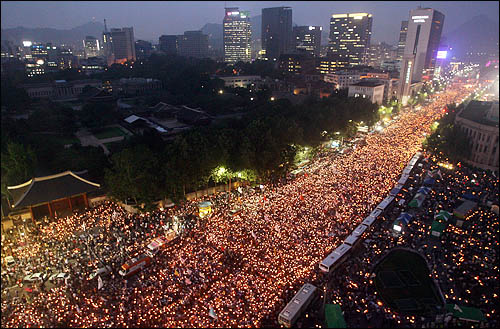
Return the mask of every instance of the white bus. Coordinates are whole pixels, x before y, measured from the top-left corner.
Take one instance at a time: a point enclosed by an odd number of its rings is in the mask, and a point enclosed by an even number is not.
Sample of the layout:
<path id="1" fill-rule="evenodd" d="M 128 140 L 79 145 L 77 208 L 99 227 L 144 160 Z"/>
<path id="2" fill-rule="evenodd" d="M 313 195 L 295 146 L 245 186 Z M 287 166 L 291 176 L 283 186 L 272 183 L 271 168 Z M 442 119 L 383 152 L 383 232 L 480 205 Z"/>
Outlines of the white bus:
<path id="1" fill-rule="evenodd" d="M 348 244 L 344 243 L 336 249 L 321 262 L 319 266 L 322 271 L 328 273 L 344 261 L 344 255 L 352 248 Z"/>
<path id="2" fill-rule="evenodd" d="M 309 305 L 316 295 L 317 289 L 314 285 L 307 283 L 302 286 L 302 287 L 292 299 L 280 313 L 278 318 L 278 322 L 288 328 L 292 327 L 303 312 Z"/>

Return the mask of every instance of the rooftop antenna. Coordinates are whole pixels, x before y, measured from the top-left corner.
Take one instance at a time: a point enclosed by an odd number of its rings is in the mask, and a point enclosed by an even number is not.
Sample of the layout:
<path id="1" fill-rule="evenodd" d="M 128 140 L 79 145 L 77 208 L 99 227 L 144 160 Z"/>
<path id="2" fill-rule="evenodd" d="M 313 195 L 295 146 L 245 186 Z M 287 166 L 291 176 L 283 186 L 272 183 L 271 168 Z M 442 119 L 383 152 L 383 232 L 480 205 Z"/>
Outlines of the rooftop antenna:
<path id="1" fill-rule="evenodd" d="M 107 30 L 106 19 L 104 19 L 104 24 L 105 32 L 109 32 Z"/>

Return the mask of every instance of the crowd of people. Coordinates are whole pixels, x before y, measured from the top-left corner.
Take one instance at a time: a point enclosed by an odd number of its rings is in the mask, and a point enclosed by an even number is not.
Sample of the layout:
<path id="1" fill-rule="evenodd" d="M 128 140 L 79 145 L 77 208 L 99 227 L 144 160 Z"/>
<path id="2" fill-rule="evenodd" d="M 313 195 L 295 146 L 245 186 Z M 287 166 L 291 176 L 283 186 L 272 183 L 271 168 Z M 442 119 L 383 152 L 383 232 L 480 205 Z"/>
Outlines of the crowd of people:
<path id="1" fill-rule="evenodd" d="M 432 103 L 417 111 L 407 111 L 400 114 L 399 118 L 382 132 L 367 135 L 362 146 L 353 146 L 349 154 L 339 155 L 323 154 L 310 164 L 304 174 L 289 181 L 227 193 L 223 192 L 203 199 L 212 202 L 212 214 L 193 223 L 193 214 L 197 213 L 199 199 L 186 202 L 176 207 L 143 214 L 130 214 L 116 204 L 108 201 L 94 208 L 57 220 L 21 237 L 14 235 L 2 240 L 2 257 L 13 255 L 17 262 L 7 275 L 9 285 L 21 285 L 24 274 L 52 270 L 70 273 L 70 279 L 49 289 L 45 283 L 37 284 L 29 295 L 11 296 L 6 285 L 2 283 L 2 327 L 63 327 L 241 327 L 278 326 L 277 315 L 302 284 L 309 282 L 320 282 L 323 278 L 318 269 L 319 262 L 345 239 L 350 233 L 392 189 L 402 169 L 419 148 L 432 123 L 442 116 L 445 105 L 460 100 L 467 91 L 459 86 L 436 96 Z M 346 265 L 346 281 L 338 283 L 329 295 L 339 299 L 346 314 L 374 314 L 375 299 L 371 294 L 359 300 L 356 292 L 363 292 L 369 278 L 368 265 L 383 249 L 401 242 L 389 239 L 382 230 L 372 237 L 381 244 L 369 250 L 360 263 Z M 133 256 L 144 252 L 147 244 L 154 238 L 165 233 L 165 227 L 179 226 L 178 237 L 153 258 L 152 264 L 132 278 L 124 279 L 117 273 L 121 265 Z M 89 275 L 105 265 L 113 269 L 104 279 L 104 284 L 99 290 L 98 277 L 89 280 Z M 465 242 L 457 238 L 458 249 Z M 240 209 L 236 216 L 229 210 Z M 469 253 L 463 249 L 455 254 Z"/>
<path id="2" fill-rule="evenodd" d="M 415 168 L 407 184 L 397 197 L 395 202 L 382 215 L 380 220 L 376 222 L 362 247 L 337 270 L 332 280 L 326 283 L 328 301 L 341 305 L 348 327 L 364 327 L 370 324 L 380 327 L 417 327 L 445 325 L 457 326 L 450 316 L 446 316 L 444 311 L 441 317 L 430 316 L 418 317 L 401 315 L 388 308 L 377 294 L 372 274 L 375 263 L 389 250 L 395 247 L 406 247 L 416 250 L 425 256 L 431 270 L 432 277 L 439 285 L 447 304 L 479 308 L 487 318 L 482 327 L 496 327 L 500 321 L 496 308 L 499 302 L 498 287 L 498 239 L 499 225 L 498 216 L 486 204 L 490 201 L 498 200 L 499 194 L 498 178 L 490 173 L 462 166 L 451 170 L 441 168 L 428 156 L 421 165 Z M 473 192 L 480 204 L 469 214 L 463 228 L 450 221 L 442 237 L 431 235 L 431 226 L 436 214 L 442 210 L 452 213 L 463 201 L 462 195 Z M 437 183 L 419 208 L 408 207 L 408 203 L 423 184 L 426 173 L 440 168 L 440 175 L 436 177 Z M 394 220 L 403 212 L 410 212 L 415 218 L 405 227 L 402 234 L 394 234 L 393 226 Z"/>

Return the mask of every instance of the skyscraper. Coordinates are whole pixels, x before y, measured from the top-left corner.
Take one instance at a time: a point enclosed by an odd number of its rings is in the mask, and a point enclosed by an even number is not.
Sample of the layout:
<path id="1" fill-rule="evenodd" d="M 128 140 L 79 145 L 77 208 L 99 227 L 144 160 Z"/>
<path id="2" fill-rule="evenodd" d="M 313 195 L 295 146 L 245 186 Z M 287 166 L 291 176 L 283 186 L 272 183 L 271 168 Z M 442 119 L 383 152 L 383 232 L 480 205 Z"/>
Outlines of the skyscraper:
<path id="1" fill-rule="evenodd" d="M 319 57 L 320 53 L 321 43 L 321 36 L 322 26 L 297 26 L 293 28 L 293 40 L 295 44 L 295 50 L 300 53 L 303 52 Z"/>
<path id="2" fill-rule="evenodd" d="M 397 55 L 397 59 L 401 61 L 403 57 L 406 42 L 408 27 L 408 21 L 402 21 L 401 24 L 400 34 L 399 37 Z"/>
<path id="3" fill-rule="evenodd" d="M 100 44 L 98 39 L 92 36 L 86 36 L 85 40 L 83 40 L 85 58 L 94 57 L 96 57 L 100 55 Z"/>
<path id="4" fill-rule="evenodd" d="M 350 65 L 359 65 L 364 64 L 367 49 L 370 45 L 372 25 L 372 15 L 367 13 L 353 13 L 351 14 L 333 14 L 330 23 L 329 55 L 335 55 L 342 59 L 347 59 Z"/>
<path id="5" fill-rule="evenodd" d="M 239 61 L 247 62 L 251 62 L 251 27 L 249 13 L 248 11 L 241 11 L 237 8 L 225 8 L 225 15 L 223 21 L 223 31 L 224 53 L 224 62 L 233 64 Z"/>
<path id="6" fill-rule="evenodd" d="M 107 60 L 107 64 L 110 65 L 114 63 L 123 63 L 127 61 L 136 61 L 135 43 L 134 36 L 133 27 L 116 28 L 112 28 L 109 33 L 105 23 L 105 30 L 103 33 L 103 44 L 104 56 Z"/>
<path id="7" fill-rule="evenodd" d="M 113 46 L 114 62 L 118 62 L 122 63 L 128 60 L 135 61 L 136 59 L 135 45 L 133 27 L 125 27 L 120 29 L 116 28 L 111 29 L 112 43 Z"/>
<path id="8" fill-rule="evenodd" d="M 434 67 L 444 21 L 444 15 L 438 11 L 430 8 L 419 8 L 410 11 L 407 36 L 401 69 L 400 82 L 399 99 L 405 106 L 411 94 L 410 86 L 412 82 L 421 81 L 424 74 L 429 75 Z"/>
<path id="9" fill-rule="evenodd" d="M 274 7 L 272 8 L 262 8 L 262 49 L 265 50 L 265 58 L 275 61 L 278 60 L 281 54 L 290 52 L 293 48 L 294 44 L 292 41 L 292 7 Z"/>
<path id="10" fill-rule="evenodd" d="M 202 31 L 187 31 L 182 35 L 178 36 L 178 49 L 179 55 L 187 57 L 203 58 L 208 57 L 208 35 L 203 34 Z"/>

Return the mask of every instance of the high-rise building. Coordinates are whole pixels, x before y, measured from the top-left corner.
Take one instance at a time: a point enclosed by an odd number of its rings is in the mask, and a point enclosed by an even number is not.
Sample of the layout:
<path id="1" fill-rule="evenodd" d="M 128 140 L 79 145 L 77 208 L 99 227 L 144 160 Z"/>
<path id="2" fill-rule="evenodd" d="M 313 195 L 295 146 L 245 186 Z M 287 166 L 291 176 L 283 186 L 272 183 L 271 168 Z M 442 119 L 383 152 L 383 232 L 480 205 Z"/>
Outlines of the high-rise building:
<path id="1" fill-rule="evenodd" d="M 293 40 L 295 44 L 295 50 L 300 53 L 303 52 L 319 57 L 320 55 L 321 42 L 321 38 L 322 26 L 294 26 L 293 29 Z"/>
<path id="2" fill-rule="evenodd" d="M 92 36 L 86 36 L 86 37 L 83 41 L 85 58 L 96 57 L 100 55 L 100 47 L 99 40 L 96 38 Z"/>
<path id="3" fill-rule="evenodd" d="M 118 63 L 122 64 L 127 61 L 136 61 L 135 43 L 134 36 L 133 27 L 116 28 L 112 28 L 108 33 L 106 23 L 105 21 L 105 30 L 103 33 L 103 52 L 108 64 Z"/>
<path id="4" fill-rule="evenodd" d="M 430 8 L 419 8 L 410 11 L 410 14 L 405 48 L 401 68 L 401 72 L 399 86 L 399 99 L 405 106 L 411 94 L 411 83 L 421 81 L 424 75 L 431 75 L 434 68 L 444 22 L 444 15 L 438 11 Z"/>
<path id="5" fill-rule="evenodd" d="M 372 15 L 367 13 L 353 13 L 349 14 L 333 14 L 330 23 L 329 54 L 336 55 L 343 59 L 347 59 L 350 65 L 361 65 L 365 63 L 366 59 L 366 51 L 370 45 L 372 25 Z"/>
<path id="6" fill-rule="evenodd" d="M 398 44 L 397 59 L 401 61 L 403 57 L 406 42 L 408 27 L 408 21 L 402 21 L 401 23 L 401 27 L 400 31 Z"/>
<path id="7" fill-rule="evenodd" d="M 224 62 L 233 64 L 239 61 L 247 62 L 251 62 L 251 25 L 248 11 L 241 11 L 237 8 L 225 8 L 225 15 L 223 21 L 223 32 L 224 54 Z"/>
<path id="8" fill-rule="evenodd" d="M 111 31 L 113 50 L 114 58 L 114 62 L 117 63 L 117 62 L 122 63 L 128 61 L 135 61 L 136 59 L 135 45 L 133 27 L 125 28 L 112 28 Z"/>
<path id="9" fill-rule="evenodd" d="M 178 39 L 178 49 L 179 55 L 187 57 L 204 58 L 208 57 L 208 35 L 203 34 L 201 30 L 199 31 L 188 31 L 184 32 L 184 35 L 180 35 Z"/>
<path id="10" fill-rule="evenodd" d="M 381 42 L 381 43 L 369 45 L 366 56 L 366 65 L 374 67 L 379 68 L 381 67 L 383 62 L 391 61 L 396 59 L 397 53 L 397 49 L 391 45 Z"/>
<path id="11" fill-rule="evenodd" d="M 175 56 L 178 52 L 178 40 L 179 36 L 175 35 L 163 35 L 159 37 L 159 45 L 160 51 L 161 51 L 167 54 L 175 54 Z"/>
<path id="12" fill-rule="evenodd" d="M 274 7 L 272 8 L 262 8 L 262 48 L 265 52 L 265 57 L 269 60 L 277 61 L 281 54 L 289 53 L 294 47 L 294 43 L 292 40 L 292 7 Z"/>

